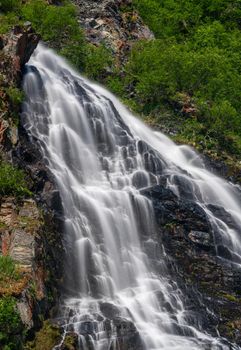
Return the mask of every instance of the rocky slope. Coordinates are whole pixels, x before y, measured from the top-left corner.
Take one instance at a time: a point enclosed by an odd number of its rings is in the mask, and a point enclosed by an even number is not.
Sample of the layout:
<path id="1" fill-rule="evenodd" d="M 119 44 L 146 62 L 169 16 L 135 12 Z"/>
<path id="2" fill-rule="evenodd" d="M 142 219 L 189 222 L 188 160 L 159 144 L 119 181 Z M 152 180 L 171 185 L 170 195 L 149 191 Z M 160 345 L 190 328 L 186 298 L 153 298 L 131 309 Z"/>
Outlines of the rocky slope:
<path id="1" fill-rule="evenodd" d="M 112 51 L 117 59 L 117 63 L 121 64 L 126 58 L 132 44 L 138 40 L 147 39 L 152 39 L 154 36 L 147 26 L 146 27 L 137 12 L 128 7 L 132 2 L 129 0 L 120 0 L 116 1 L 112 0 L 92 1 L 75 0 L 72 2 L 77 5 L 79 12 L 79 22 L 82 27 L 83 28 L 88 41 L 98 46 L 102 43 Z"/>

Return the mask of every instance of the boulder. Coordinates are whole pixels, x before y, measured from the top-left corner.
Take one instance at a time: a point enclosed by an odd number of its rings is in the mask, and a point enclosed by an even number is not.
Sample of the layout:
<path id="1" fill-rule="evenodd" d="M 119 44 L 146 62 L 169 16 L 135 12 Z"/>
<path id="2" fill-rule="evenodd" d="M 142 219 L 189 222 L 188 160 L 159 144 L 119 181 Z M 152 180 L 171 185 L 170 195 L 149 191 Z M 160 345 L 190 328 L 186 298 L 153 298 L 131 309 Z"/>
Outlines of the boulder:
<path id="1" fill-rule="evenodd" d="M 33 52 L 37 46 L 40 39 L 40 36 L 34 32 L 31 26 L 31 22 L 26 22 L 24 26 L 15 26 L 11 33 L 4 37 L 4 44 L 2 49 L 5 54 L 10 57 L 13 63 L 14 63 L 13 67 L 17 70 L 19 70 L 27 63 L 31 56 Z"/>

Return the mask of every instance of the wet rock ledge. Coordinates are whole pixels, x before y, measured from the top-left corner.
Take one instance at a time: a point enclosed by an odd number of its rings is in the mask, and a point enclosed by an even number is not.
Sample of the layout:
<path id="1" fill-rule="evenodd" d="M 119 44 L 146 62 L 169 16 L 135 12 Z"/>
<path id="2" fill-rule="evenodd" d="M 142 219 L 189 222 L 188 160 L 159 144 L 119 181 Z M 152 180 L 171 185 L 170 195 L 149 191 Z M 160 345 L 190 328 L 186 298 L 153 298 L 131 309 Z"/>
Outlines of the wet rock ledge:
<path id="1" fill-rule="evenodd" d="M 204 211 L 194 202 L 184 198 L 178 199 L 175 194 L 164 186 L 159 185 L 152 188 L 144 190 L 143 194 L 152 200 L 157 221 L 157 234 L 160 244 L 163 244 L 167 253 L 170 258 L 169 263 L 170 270 L 173 275 L 178 281 L 179 285 L 185 294 L 189 306 L 197 311 L 200 316 L 203 312 L 204 322 L 204 329 L 215 336 L 217 330 L 221 336 L 236 344 L 241 345 L 241 272 L 233 265 L 226 260 L 217 258 L 216 251 L 213 239 L 212 229 L 209 224 Z M 225 249 L 220 248 L 219 254 L 223 254 L 224 259 L 226 253 Z M 228 215 L 224 211 L 222 215 Z M 218 207 L 217 210 L 222 211 Z"/>

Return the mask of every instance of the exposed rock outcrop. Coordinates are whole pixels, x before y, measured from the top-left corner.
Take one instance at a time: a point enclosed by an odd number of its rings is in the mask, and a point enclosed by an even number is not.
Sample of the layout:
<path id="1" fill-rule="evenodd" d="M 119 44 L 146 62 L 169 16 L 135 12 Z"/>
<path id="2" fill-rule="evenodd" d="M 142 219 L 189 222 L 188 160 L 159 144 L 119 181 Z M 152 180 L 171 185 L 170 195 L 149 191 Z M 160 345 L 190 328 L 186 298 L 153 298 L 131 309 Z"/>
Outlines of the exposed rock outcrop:
<path id="1" fill-rule="evenodd" d="M 35 33 L 33 31 L 29 23 L 28 23 L 23 27 L 16 26 L 11 32 L 0 37 L 0 96 L 1 100 L 0 105 L 0 149 L 10 150 L 14 146 L 17 144 L 18 137 L 17 122 L 17 116 L 20 111 L 20 106 L 23 95 L 19 89 L 21 83 L 22 73 L 22 69 L 24 65 L 29 59 L 39 41 L 40 37 Z"/>
<path id="2" fill-rule="evenodd" d="M 212 229 L 208 221 L 204 210 L 194 202 L 184 198 L 180 199 L 170 190 L 161 185 L 143 191 L 142 193 L 152 200 L 157 221 L 158 229 L 158 235 L 160 243 L 164 245 L 165 250 L 170 258 L 170 268 L 182 289 L 185 291 L 186 296 L 190 295 L 189 302 L 200 312 L 204 308 L 205 319 L 204 326 L 211 334 L 217 328 L 221 336 L 225 337 L 235 343 L 241 345 L 241 328 L 240 324 L 241 314 L 241 276 L 240 272 L 233 264 L 221 259 L 217 257 L 213 237 Z M 222 210 L 217 206 L 217 210 Z"/>
<path id="3" fill-rule="evenodd" d="M 0 38 L 1 46 L 1 57 L 2 59 L 0 64 L 1 74 L 7 73 L 5 84 L 10 84 L 10 82 L 19 83 L 21 78 L 21 71 L 23 67 L 28 61 L 36 47 L 41 37 L 33 31 L 31 27 L 31 23 L 27 22 L 24 27 L 18 26 L 14 27 L 12 31 L 8 34 L 4 35 Z"/>
<path id="4" fill-rule="evenodd" d="M 137 40 L 147 39 L 147 40 L 155 38 L 154 36 L 147 26 L 143 22 L 138 13 L 133 9 L 129 0 L 117 0 L 119 1 L 109 0 L 94 1 L 90 0 L 86 1 L 82 0 L 72 0 L 78 6 L 79 14 L 79 19 L 80 25 L 84 28 L 87 39 L 93 44 L 98 45 L 104 43 L 116 56 L 121 62 L 126 58 L 126 54 Z"/>
<path id="5" fill-rule="evenodd" d="M 0 158 L 24 169 L 26 174 L 29 189 L 32 193 L 31 199 L 17 196 L 0 196 L 0 255 L 11 257 L 16 264 L 18 276 L 15 281 L 9 277 L 6 284 L 0 282 L 0 298 L 10 296 L 16 303 L 17 311 L 21 318 L 22 326 L 18 333 L 18 342 L 16 346 L 20 349 L 24 340 L 30 337 L 41 325 L 42 319 L 48 317 L 52 306 L 58 299 L 58 289 L 62 276 L 63 249 L 62 240 L 61 202 L 52 177 L 45 165 L 36 144 L 30 141 L 19 123 L 19 115 L 21 111 L 21 104 L 22 98 L 21 83 L 24 66 L 36 47 L 40 38 L 31 28 L 30 23 L 25 23 L 24 27 L 15 27 L 11 33 L 5 35 L 0 38 L 0 73 L 1 77 L 0 84 Z M 0 339 L 0 347 L 6 345 Z"/>

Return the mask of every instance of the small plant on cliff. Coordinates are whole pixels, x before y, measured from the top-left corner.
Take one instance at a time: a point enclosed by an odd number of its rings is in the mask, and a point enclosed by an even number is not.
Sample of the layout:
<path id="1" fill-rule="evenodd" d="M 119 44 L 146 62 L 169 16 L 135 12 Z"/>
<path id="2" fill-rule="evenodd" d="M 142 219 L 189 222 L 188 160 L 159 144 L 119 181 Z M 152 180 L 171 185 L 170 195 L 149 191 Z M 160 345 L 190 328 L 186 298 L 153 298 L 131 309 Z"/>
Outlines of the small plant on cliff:
<path id="1" fill-rule="evenodd" d="M 12 258 L 9 256 L 0 256 L 0 282 L 6 280 L 6 278 L 10 278 L 15 280 L 19 279 L 19 273 L 17 272 L 16 265 Z"/>
<path id="2" fill-rule="evenodd" d="M 23 101 L 24 97 L 24 92 L 19 89 L 15 87 L 10 87 L 6 89 L 6 92 L 10 101 L 14 107 L 20 106 Z"/>
<path id="3" fill-rule="evenodd" d="M 1 161 L 0 162 L 0 196 L 7 195 L 17 195 L 15 196 L 29 195 L 31 194 L 27 187 L 25 178 L 24 173 L 22 170 L 15 168 L 11 165 L 5 162 Z"/>
<path id="4" fill-rule="evenodd" d="M 34 341 L 28 342 L 25 347 L 26 350 L 49 350 L 54 348 L 54 346 L 58 345 L 61 340 L 61 334 L 60 329 L 56 326 L 52 324 L 48 320 L 43 322 L 43 326 L 42 327 L 36 334 Z"/>
<path id="5" fill-rule="evenodd" d="M 0 298 L 0 348 L 6 350 L 16 350 L 21 348 L 20 341 L 20 337 L 17 335 L 20 334 L 22 330 L 22 324 L 21 319 L 16 307 L 16 299 L 9 296 L 7 297 Z"/>

